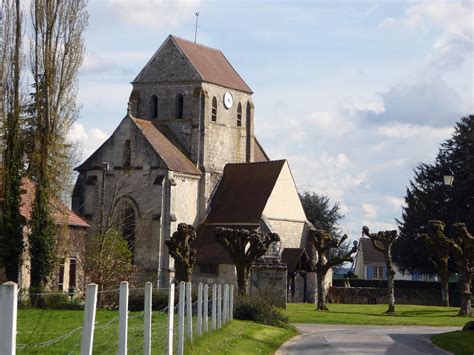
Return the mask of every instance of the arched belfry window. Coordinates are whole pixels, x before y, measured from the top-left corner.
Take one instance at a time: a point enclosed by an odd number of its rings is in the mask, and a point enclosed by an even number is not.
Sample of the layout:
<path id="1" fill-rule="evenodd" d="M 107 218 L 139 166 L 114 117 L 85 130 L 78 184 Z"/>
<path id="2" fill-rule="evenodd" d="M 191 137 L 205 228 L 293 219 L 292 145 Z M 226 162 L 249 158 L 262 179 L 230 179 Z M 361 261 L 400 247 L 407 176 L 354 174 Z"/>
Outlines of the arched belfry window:
<path id="1" fill-rule="evenodd" d="M 237 126 L 242 126 L 242 106 L 240 102 L 239 101 L 237 108 Z"/>
<path id="2" fill-rule="evenodd" d="M 246 162 L 250 162 L 253 160 L 251 156 L 251 146 L 252 142 L 251 131 L 251 105 L 249 101 L 247 101 L 246 106 Z"/>
<path id="3" fill-rule="evenodd" d="M 151 118 L 155 119 L 158 118 L 158 98 L 156 95 L 152 95 L 151 100 Z"/>
<path id="4" fill-rule="evenodd" d="M 218 121 L 217 120 L 217 100 L 215 96 L 214 96 L 212 100 L 212 104 L 211 119 L 214 122 Z"/>
<path id="5" fill-rule="evenodd" d="M 175 114 L 177 119 L 181 119 L 183 118 L 184 104 L 184 98 L 182 94 L 178 94 L 176 97 L 176 112 Z"/>

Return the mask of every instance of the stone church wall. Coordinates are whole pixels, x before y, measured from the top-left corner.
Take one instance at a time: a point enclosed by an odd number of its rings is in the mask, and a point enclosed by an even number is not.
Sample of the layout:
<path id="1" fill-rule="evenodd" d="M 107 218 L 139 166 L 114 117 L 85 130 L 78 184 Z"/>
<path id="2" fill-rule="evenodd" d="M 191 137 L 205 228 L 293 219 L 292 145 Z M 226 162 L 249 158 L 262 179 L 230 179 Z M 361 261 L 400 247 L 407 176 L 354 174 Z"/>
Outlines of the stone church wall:
<path id="1" fill-rule="evenodd" d="M 296 221 L 276 220 L 268 218 L 274 231 L 279 234 L 281 240 L 284 247 L 293 248 L 305 248 L 305 245 L 301 245 L 303 240 L 302 236 L 304 235 L 305 229 L 305 222 Z"/>

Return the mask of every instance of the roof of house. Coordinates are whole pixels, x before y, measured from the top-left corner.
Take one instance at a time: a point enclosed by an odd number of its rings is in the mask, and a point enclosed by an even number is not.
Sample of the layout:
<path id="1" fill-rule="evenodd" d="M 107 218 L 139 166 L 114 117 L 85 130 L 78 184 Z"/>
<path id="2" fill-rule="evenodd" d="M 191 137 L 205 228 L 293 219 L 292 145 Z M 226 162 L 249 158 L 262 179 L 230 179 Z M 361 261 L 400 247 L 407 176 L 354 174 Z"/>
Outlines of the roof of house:
<path id="1" fill-rule="evenodd" d="M 252 91 L 233 67 L 224 55 L 220 50 L 192 42 L 176 36 L 171 35 L 170 37 L 179 47 L 189 60 L 195 69 L 201 77 L 203 81 L 215 84 L 229 88 L 250 93 L 252 93 Z"/>
<path id="2" fill-rule="evenodd" d="M 150 144 L 166 165 L 170 170 L 192 174 L 197 175 L 201 175 L 201 172 L 189 158 L 174 144 L 154 125 L 152 121 L 135 118 L 132 118 L 132 120 L 143 134 L 145 138 Z"/>
<path id="3" fill-rule="evenodd" d="M 260 144 L 256 137 L 254 137 L 254 161 L 257 162 L 261 162 L 270 161 L 269 157 L 268 156 L 261 145 Z"/>
<path id="4" fill-rule="evenodd" d="M 198 252 L 196 255 L 196 261 L 199 263 L 213 262 L 211 263 L 233 263 L 228 253 L 223 246 L 222 246 L 215 241 L 215 235 L 214 230 L 219 227 L 238 229 L 244 229 L 253 230 L 258 229 L 259 225 L 227 225 L 223 224 L 217 225 L 212 225 L 200 224 L 196 231 L 198 236 L 192 245 Z"/>
<path id="5" fill-rule="evenodd" d="M 66 224 L 69 226 L 87 228 L 91 226 L 84 220 L 58 200 L 50 203 L 52 210 L 52 214 L 55 224 L 60 225 Z M 26 177 L 22 177 L 22 189 L 20 213 L 27 221 L 30 221 L 33 213 L 33 209 L 36 190 L 36 185 L 32 180 Z M 4 192 L 0 192 L 1 196 Z"/>
<path id="6" fill-rule="evenodd" d="M 282 260 L 287 266 L 288 272 L 305 271 L 309 272 L 314 271 L 309 257 L 305 249 L 301 248 L 284 248 L 282 254 Z"/>
<path id="7" fill-rule="evenodd" d="M 227 164 L 224 169 L 223 175 L 210 202 L 210 208 L 205 223 L 234 224 L 259 224 L 262 217 L 263 211 L 276 183 L 285 162 L 285 160 L 280 160 L 276 161 L 259 162 L 249 163 Z"/>
<path id="8" fill-rule="evenodd" d="M 385 262 L 385 260 L 383 255 L 384 254 L 374 248 L 372 242 L 369 238 L 364 237 L 359 239 L 360 247 L 362 250 L 364 261 L 364 263 L 381 263 Z"/>

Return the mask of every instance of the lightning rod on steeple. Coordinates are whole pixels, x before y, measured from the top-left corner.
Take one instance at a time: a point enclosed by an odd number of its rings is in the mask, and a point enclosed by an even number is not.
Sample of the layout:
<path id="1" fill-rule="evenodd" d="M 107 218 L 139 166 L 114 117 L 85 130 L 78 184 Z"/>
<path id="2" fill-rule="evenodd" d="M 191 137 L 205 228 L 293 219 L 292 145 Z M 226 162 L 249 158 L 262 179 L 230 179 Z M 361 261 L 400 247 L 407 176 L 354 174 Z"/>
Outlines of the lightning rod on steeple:
<path id="1" fill-rule="evenodd" d="M 194 43 L 196 43 L 197 37 L 198 25 L 199 12 L 196 12 L 195 14 L 196 18 L 195 27 L 195 36 Z"/>

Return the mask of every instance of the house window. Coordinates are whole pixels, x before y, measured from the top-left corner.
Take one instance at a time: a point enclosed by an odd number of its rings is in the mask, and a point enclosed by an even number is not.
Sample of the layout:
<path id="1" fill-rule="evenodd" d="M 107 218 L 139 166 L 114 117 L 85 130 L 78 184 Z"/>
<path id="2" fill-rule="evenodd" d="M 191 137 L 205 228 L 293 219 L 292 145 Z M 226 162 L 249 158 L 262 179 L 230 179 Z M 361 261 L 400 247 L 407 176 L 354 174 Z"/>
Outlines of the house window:
<path id="1" fill-rule="evenodd" d="M 213 97 L 212 102 L 211 120 L 214 122 L 218 121 L 217 120 L 217 101 L 216 97 Z"/>
<path id="2" fill-rule="evenodd" d="M 64 264 L 64 259 L 61 259 L 60 262 L 59 266 L 58 283 L 58 289 L 59 291 L 63 291 L 64 289 L 64 273 L 65 269 Z"/>
<path id="3" fill-rule="evenodd" d="M 123 167 L 125 168 L 129 168 L 131 165 L 131 141 L 129 140 L 125 140 L 124 144 L 123 159 Z"/>
<path id="4" fill-rule="evenodd" d="M 158 99 L 156 95 L 152 95 L 151 100 L 151 118 L 156 119 L 158 116 Z"/>
<path id="5" fill-rule="evenodd" d="M 373 278 L 375 279 L 379 279 L 380 280 L 385 278 L 384 271 L 384 267 L 382 266 L 374 266 L 373 268 L 374 276 Z"/>
<path id="6" fill-rule="evenodd" d="M 177 119 L 181 119 L 183 118 L 184 104 L 184 98 L 182 94 L 178 94 L 176 97 L 176 112 L 175 114 Z"/>
<path id="7" fill-rule="evenodd" d="M 77 262 L 76 258 L 70 258 L 69 264 L 70 262 L 69 269 L 69 289 L 76 288 L 76 284 L 77 268 Z"/>
<path id="8" fill-rule="evenodd" d="M 237 126 L 242 126 L 242 106 L 240 102 L 239 103 L 237 109 Z"/>
<path id="9" fill-rule="evenodd" d="M 218 265 L 216 264 L 199 264 L 199 271 L 201 274 L 216 275 L 218 274 Z"/>

